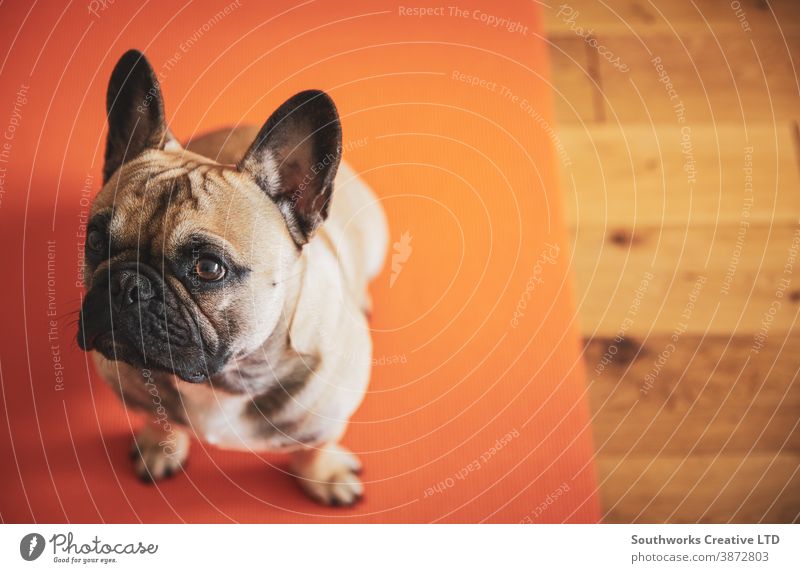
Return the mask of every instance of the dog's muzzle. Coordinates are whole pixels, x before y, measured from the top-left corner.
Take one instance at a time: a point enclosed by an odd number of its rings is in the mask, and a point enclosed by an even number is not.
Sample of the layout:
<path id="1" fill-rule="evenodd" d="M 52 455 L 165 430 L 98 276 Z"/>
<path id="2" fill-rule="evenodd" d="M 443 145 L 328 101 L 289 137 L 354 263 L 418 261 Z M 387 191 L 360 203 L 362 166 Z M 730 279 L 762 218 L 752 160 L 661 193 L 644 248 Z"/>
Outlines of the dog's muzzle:
<path id="1" fill-rule="evenodd" d="M 87 293 L 82 306 L 78 332 L 78 344 L 84 351 L 96 350 L 111 360 L 120 360 L 137 367 L 169 371 L 188 381 L 198 381 L 206 379 L 218 369 L 216 362 L 207 358 L 200 332 L 190 312 L 183 308 L 159 274 L 152 268 L 141 263 L 130 263 L 107 269 L 98 273 L 92 287 Z"/>

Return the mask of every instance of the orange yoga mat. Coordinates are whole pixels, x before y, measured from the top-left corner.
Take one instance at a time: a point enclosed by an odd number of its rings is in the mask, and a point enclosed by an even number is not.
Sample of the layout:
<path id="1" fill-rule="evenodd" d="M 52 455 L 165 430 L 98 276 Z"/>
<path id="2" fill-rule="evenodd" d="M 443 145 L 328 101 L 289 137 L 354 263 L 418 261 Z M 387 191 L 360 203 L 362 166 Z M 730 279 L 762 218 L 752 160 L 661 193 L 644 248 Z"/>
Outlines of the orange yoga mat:
<path id="1" fill-rule="evenodd" d="M 458 10 L 432 3 L 306 1 L 302 2 L 118 2 L 95 0 L 67 4 L 54 1 L 2 4 L 0 76 L 0 220 L 3 260 L 0 305 L 0 413 L 0 518 L 8 522 L 591 522 L 599 517 L 590 425 L 558 177 L 559 164 L 546 45 L 535 2 L 460 2 Z M 364 462 L 365 499 L 354 508 L 326 508 L 309 501 L 287 474 L 282 456 L 226 452 L 194 441 L 187 472 L 153 487 L 135 479 L 127 454 L 132 434 L 143 422 L 137 414 L 126 412 L 75 343 L 83 228 L 90 200 L 100 187 L 105 133 L 104 96 L 109 75 L 118 57 L 131 47 L 144 51 L 161 78 L 171 130 L 183 141 L 207 130 L 238 123 L 261 124 L 284 99 L 303 89 L 327 90 L 339 106 L 344 132 L 344 157 L 375 190 L 388 214 L 392 246 L 385 269 L 372 286 L 374 362 L 371 385 L 343 440 Z"/>

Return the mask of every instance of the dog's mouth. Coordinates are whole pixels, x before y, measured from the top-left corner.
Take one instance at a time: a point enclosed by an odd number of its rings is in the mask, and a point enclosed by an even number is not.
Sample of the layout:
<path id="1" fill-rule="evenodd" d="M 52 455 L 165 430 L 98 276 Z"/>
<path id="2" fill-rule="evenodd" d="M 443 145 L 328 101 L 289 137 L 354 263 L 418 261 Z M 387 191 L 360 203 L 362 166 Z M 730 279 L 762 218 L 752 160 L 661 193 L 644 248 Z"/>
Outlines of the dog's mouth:
<path id="1" fill-rule="evenodd" d="M 221 365 L 205 345 L 199 330 L 189 313 L 178 307 L 175 301 L 169 298 L 165 288 L 156 288 L 159 284 L 157 274 L 132 274 L 123 270 L 112 275 L 112 284 L 99 283 L 89 291 L 84 299 L 78 323 L 77 343 L 84 351 L 96 351 L 109 360 L 124 362 L 137 369 L 157 371 L 172 374 L 188 382 L 201 382 L 216 374 Z M 150 284 L 149 290 L 143 294 L 138 291 L 140 284 Z"/>
<path id="2" fill-rule="evenodd" d="M 187 382 L 195 383 L 207 380 L 213 373 L 203 369 L 180 363 L 166 364 L 154 356 L 148 356 L 145 350 L 123 339 L 112 331 L 107 331 L 96 335 L 84 344 L 83 337 L 79 333 L 79 345 L 86 351 L 97 351 L 108 360 L 124 362 L 136 368 L 145 369 L 170 373 Z"/>
<path id="3" fill-rule="evenodd" d="M 133 345 L 123 342 L 118 335 L 116 337 L 113 331 L 108 331 L 95 335 L 90 342 L 87 339 L 87 344 L 85 350 L 96 350 L 109 360 L 116 360 L 123 361 L 137 367 L 144 367 L 144 360 L 142 352 Z"/>

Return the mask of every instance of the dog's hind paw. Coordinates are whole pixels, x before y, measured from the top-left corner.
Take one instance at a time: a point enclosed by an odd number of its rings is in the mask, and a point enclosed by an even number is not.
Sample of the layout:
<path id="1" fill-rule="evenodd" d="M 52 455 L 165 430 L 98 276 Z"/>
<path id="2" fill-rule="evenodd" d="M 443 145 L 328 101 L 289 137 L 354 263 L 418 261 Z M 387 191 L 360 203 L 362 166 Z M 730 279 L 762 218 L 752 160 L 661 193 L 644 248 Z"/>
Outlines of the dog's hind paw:
<path id="1" fill-rule="evenodd" d="M 131 458 L 134 463 L 135 474 L 144 482 L 153 482 L 169 477 L 182 470 L 188 457 L 190 441 L 188 436 L 184 431 L 176 429 L 168 433 L 148 423 L 136 436 L 131 447 Z"/>
<path id="2" fill-rule="evenodd" d="M 291 464 L 291 468 L 303 490 L 313 499 L 323 504 L 333 506 L 350 506 L 359 501 L 363 495 L 364 487 L 357 475 L 361 470 L 361 464 L 356 456 L 337 444 L 329 444 L 318 449 L 307 449 L 293 453 Z"/>

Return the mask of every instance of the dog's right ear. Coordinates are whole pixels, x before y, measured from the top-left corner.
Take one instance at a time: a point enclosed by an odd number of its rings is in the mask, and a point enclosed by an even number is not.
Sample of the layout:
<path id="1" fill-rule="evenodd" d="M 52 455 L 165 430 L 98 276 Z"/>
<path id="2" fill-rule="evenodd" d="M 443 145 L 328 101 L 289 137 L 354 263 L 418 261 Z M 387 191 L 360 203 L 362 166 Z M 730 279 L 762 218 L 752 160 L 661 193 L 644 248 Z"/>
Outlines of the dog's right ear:
<path id="1" fill-rule="evenodd" d="M 174 140 L 166 127 L 163 99 L 158 81 L 154 71 L 143 54 L 136 50 L 130 50 L 121 57 L 111 75 L 108 87 L 106 103 L 109 129 L 107 139 L 102 181 L 106 183 L 122 164 L 150 148 L 163 149 L 168 141 Z"/>
<path id="2" fill-rule="evenodd" d="M 238 165 L 241 170 L 250 173 L 256 182 L 276 203 L 284 216 L 291 234 L 297 245 L 304 245 L 327 216 L 333 189 L 333 183 L 340 162 L 342 150 L 342 130 L 336 106 L 328 94 L 318 90 L 307 90 L 290 97 L 271 115 Z"/>

